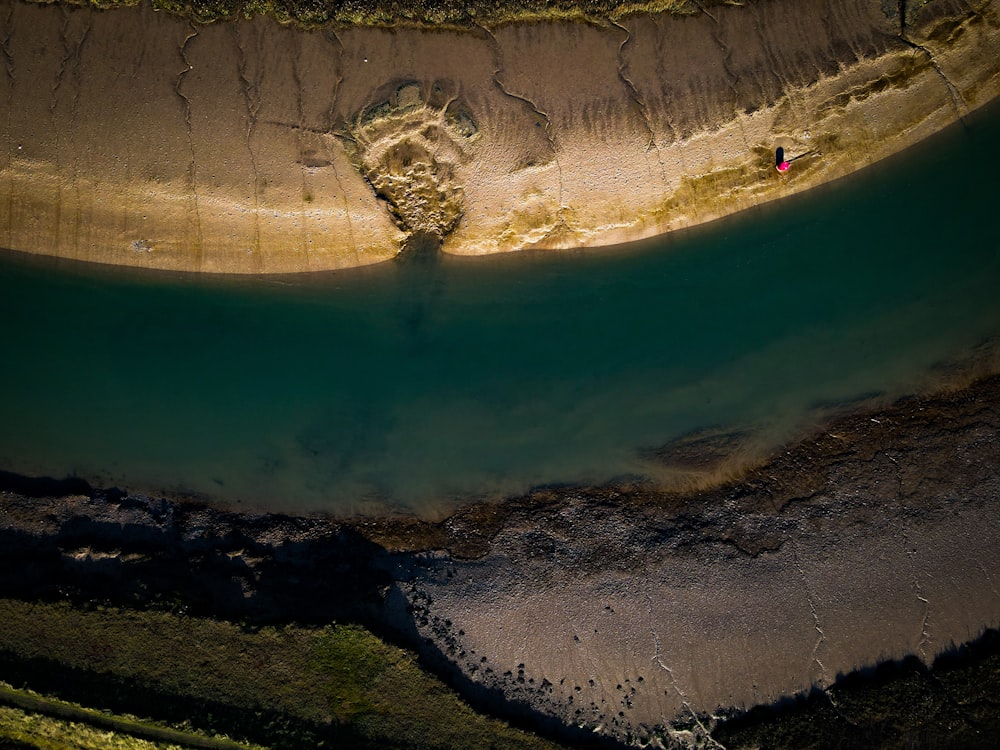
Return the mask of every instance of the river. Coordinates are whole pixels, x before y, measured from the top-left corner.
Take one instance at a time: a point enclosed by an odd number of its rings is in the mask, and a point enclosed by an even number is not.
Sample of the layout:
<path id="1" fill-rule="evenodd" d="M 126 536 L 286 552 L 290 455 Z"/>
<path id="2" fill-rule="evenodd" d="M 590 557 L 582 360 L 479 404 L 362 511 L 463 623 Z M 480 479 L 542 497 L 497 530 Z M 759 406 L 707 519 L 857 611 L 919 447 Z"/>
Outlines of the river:
<path id="1" fill-rule="evenodd" d="M 1000 257 L 995 180 L 1000 161 L 1000 107 L 996 104 L 913 149 L 820 189 L 691 230 L 626 247 L 471 258 L 425 255 L 370 268 L 303 276 L 243 278 L 130 271 L 3 252 L 0 256 L 0 314 L 5 324 L 0 386 L 0 468 L 33 475 L 80 476 L 98 484 L 197 497 L 255 509 L 347 513 L 394 510 L 435 516 L 462 499 L 503 495 L 553 483 L 600 483 L 623 477 L 664 478 L 652 452 L 673 440 L 702 430 L 738 431 L 764 450 L 790 439 L 840 405 L 899 396 L 929 387 L 995 342 L 1000 331 Z"/>

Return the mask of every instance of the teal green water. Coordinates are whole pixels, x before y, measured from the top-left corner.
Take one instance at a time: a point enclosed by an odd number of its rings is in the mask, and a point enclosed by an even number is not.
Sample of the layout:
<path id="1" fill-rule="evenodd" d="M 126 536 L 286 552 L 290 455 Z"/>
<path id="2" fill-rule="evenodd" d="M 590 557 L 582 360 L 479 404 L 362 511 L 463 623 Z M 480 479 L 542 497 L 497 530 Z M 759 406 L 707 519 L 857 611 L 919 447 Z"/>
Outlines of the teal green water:
<path id="1" fill-rule="evenodd" d="M 605 481 L 625 475 L 657 476 L 647 451 L 694 430 L 719 426 L 757 429 L 771 441 L 786 439 L 816 416 L 816 408 L 873 394 L 896 395 L 920 388 L 940 365 L 959 361 L 1000 333 L 1000 266 L 995 179 L 1000 163 L 1000 106 L 895 159 L 807 195 L 655 242 L 625 248 L 476 259 L 420 260 L 322 276 L 245 280 L 128 272 L 7 254 L 0 256 L 0 313 L 4 322 L 4 361 L 0 371 L 0 468 L 30 474 L 69 475 L 150 492 L 191 493 L 260 508 L 354 512 L 389 506 L 436 513 L 458 498 L 518 492 L 538 484 Z"/>

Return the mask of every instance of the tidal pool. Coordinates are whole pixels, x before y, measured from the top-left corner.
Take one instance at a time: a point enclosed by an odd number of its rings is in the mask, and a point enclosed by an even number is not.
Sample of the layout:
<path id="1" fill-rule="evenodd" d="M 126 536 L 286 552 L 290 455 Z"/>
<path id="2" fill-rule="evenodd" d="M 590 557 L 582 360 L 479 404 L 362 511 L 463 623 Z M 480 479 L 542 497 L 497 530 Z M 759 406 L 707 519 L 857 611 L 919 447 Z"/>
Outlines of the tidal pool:
<path id="1" fill-rule="evenodd" d="M 72 476 L 147 492 L 192 495 L 259 509 L 348 513 L 393 509 L 436 515 L 460 499 L 516 493 L 544 483 L 599 483 L 623 476 L 660 477 L 650 451 L 685 434 L 712 428 L 747 430 L 772 447 L 796 434 L 830 407 L 875 395 L 887 398 L 924 388 L 945 367 L 994 342 L 1000 332 L 1000 246 L 994 181 L 1000 161 L 1000 105 L 888 161 L 807 194 L 689 231 L 628 247 L 470 259 L 428 256 L 371 268 L 311 276 L 244 279 L 127 271 L 4 253 L 0 258 L 0 310 L 4 323 L 4 355 L 0 375 L 0 468 L 33 475 Z"/>

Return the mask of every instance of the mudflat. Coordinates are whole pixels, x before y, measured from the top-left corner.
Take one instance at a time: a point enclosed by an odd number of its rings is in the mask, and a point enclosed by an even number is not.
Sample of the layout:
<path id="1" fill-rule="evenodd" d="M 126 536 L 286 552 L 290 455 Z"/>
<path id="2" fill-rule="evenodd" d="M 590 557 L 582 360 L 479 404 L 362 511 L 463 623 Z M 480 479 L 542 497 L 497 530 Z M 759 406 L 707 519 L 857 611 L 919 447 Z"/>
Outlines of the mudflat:
<path id="1" fill-rule="evenodd" d="M 105 11 L 4 1 L 0 7 L 5 74 L 1 76 L 0 244 L 10 249 L 108 263 L 168 269 L 252 274 L 334 269 L 393 258 L 414 237 L 440 241 L 443 252 L 462 254 L 614 244 L 697 224 L 833 180 L 915 143 L 1000 94 L 998 0 L 940 0 L 912 7 L 866 0 L 761 0 L 742 6 L 716 6 L 696 15 L 639 14 L 601 23 L 541 22 L 461 29 L 293 28 L 262 17 L 203 26 L 142 6 Z M 774 169 L 779 146 L 792 166 L 785 174 Z"/>

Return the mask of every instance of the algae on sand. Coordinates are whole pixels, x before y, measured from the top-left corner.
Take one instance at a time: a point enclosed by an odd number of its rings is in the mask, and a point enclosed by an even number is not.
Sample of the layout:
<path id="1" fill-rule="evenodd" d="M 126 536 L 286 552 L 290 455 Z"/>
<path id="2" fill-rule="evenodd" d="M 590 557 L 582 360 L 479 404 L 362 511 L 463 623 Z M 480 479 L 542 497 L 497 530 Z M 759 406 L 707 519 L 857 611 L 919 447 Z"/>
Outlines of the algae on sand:
<path id="1" fill-rule="evenodd" d="M 293 23 L 305 27 L 315 27 L 324 25 L 390 27 L 406 24 L 433 27 L 472 27 L 522 21 L 614 19 L 636 13 L 658 13 L 693 14 L 701 12 L 704 7 L 725 4 L 730 0 L 704 0 L 703 4 L 690 0 L 556 0 L 510 0 L 500 3 L 483 0 L 472 0 L 460 3 L 428 0 L 294 0 L 152 0 L 153 7 L 201 23 L 207 23 L 257 15 L 268 15 L 283 23 Z M 64 4 L 111 8 L 137 5 L 141 0 L 54 0 Z"/>

